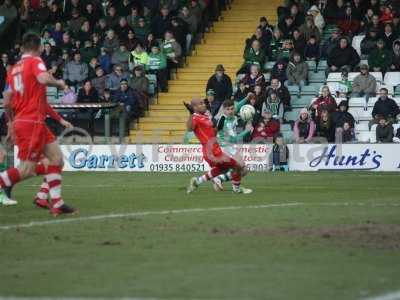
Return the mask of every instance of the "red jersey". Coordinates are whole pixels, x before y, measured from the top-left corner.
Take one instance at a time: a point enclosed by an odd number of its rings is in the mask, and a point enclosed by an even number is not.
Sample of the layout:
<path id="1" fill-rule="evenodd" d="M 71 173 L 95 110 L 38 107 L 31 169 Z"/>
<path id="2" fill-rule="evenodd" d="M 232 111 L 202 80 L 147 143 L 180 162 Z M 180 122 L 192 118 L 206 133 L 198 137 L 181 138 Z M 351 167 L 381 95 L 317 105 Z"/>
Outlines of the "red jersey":
<path id="1" fill-rule="evenodd" d="M 40 57 L 28 55 L 23 55 L 20 61 L 15 64 L 8 73 L 7 81 L 8 87 L 12 92 L 11 104 L 13 109 L 15 121 L 20 120 L 38 122 L 44 122 L 47 114 L 49 114 L 58 121 L 60 118 L 47 103 L 46 94 L 46 86 L 42 84 L 37 80 L 37 76 L 41 73 L 47 71 L 45 64 Z"/>
<path id="2" fill-rule="evenodd" d="M 203 147 L 203 152 L 205 156 L 209 149 L 213 152 L 211 152 L 214 156 L 218 156 L 222 154 L 222 151 L 219 144 L 218 144 L 216 136 L 216 132 L 213 126 L 213 124 L 209 116 L 205 114 L 194 113 L 192 117 L 192 128 L 196 136 L 202 145 Z"/>

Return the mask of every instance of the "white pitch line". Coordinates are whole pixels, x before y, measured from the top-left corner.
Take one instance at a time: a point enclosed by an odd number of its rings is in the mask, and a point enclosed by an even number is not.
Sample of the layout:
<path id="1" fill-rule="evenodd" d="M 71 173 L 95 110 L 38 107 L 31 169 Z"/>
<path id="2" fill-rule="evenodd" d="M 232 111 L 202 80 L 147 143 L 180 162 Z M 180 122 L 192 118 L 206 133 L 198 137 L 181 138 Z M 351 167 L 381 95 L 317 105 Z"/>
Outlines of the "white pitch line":
<path id="1" fill-rule="evenodd" d="M 389 293 L 379 296 L 371 297 L 367 298 L 362 299 L 364 300 L 400 300 L 400 291 L 398 291 L 396 292 Z"/>
<path id="2" fill-rule="evenodd" d="M 183 300 L 183 298 L 169 298 L 139 297 L 111 297 L 113 298 L 101 297 L 96 298 L 94 297 L 16 297 L 18 296 L 2 297 L 0 295 L 0 300 L 168 300 Z M 218 300 L 216 299 L 203 299 L 185 298 L 185 300 Z"/>
<path id="3" fill-rule="evenodd" d="M 160 215 L 179 214 L 203 212 L 208 212 L 232 210 L 253 209 L 261 209 L 281 207 L 302 206 L 344 206 L 342 207 L 351 206 L 361 206 L 382 207 L 388 207 L 386 206 L 396 207 L 400 207 L 400 202 L 396 203 L 374 203 L 362 202 L 354 203 L 344 202 L 340 203 L 336 202 L 316 203 L 293 202 L 289 203 L 281 203 L 258 205 L 236 206 L 204 208 L 177 209 L 173 210 L 151 211 L 146 211 L 126 213 L 120 213 L 80 217 L 41 221 L 32 221 L 28 223 L 1 225 L 0 230 L 7 230 L 21 228 L 26 228 L 49 225 L 56 224 L 71 223 L 89 221 L 133 217 L 139 217 L 151 215 Z"/>
<path id="4" fill-rule="evenodd" d="M 181 214 L 187 213 L 206 212 L 221 211 L 230 210 L 253 209 L 257 209 L 279 207 L 283 207 L 304 205 L 305 203 L 296 202 L 294 203 L 285 203 L 275 204 L 259 205 L 237 206 L 218 207 L 210 208 L 202 208 L 180 209 L 174 210 L 152 211 L 147 211 L 127 213 L 110 214 L 102 215 L 98 215 L 83 217 L 69 218 L 53 220 L 39 221 L 33 221 L 28 223 L 5 225 L 0 226 L 0 230 L 5 230 L 21 228 L 28 228 L 38 226 L 42 226 L 55 224 L 70 223 L 86 221 L 90 221 L 99 220 L 120 218 L 135 217 L 139 217 L 151 215 L 158 215 Z"/>

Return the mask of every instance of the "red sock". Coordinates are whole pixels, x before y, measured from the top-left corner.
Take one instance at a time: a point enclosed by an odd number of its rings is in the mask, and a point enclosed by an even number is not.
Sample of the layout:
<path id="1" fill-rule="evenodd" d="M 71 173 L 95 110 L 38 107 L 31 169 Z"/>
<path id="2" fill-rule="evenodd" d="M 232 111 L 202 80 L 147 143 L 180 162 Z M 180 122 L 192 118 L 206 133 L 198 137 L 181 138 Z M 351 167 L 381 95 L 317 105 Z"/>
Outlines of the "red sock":
<path id="1" fill-rule="evenodd" d="M 239 172 L 236 171 L 232 172 L 232 181 L 231 179 L 232 185 L 236 186 L 240 186 L 241 180 L 241 174 Z"/>
<path id="2" fill-rule="evenodd" d="M 61 197 L 61 185 L 62 179 L 61 172 L 62 168 L 58 166 L 50 166 L 52 165 L 48 166 L 48 172 L 45 176 L 45 178 L 48 184 L 49 188 L 49 192 L 51 200 L 51 203 L 53 207 L 57 208 L 63 205 L 63 201 Z"/>
<path id="3" fill-rule="evenodd" d="M 49 190 L 49 186 L 47 182 L 45 176 L 44 178 L 39 191 L 36 196 L 37 199 L 43 200 L 47 200 L 48 198 Z"/>
<path id="4" fill-rule="evenodd" d="M 10 187 L 14 185 L 20 181 L 21 179 L 19 171 L 17 168 L 11 168 L 5 171 L 0 174 L 0 186 L 1 188 Z"/>

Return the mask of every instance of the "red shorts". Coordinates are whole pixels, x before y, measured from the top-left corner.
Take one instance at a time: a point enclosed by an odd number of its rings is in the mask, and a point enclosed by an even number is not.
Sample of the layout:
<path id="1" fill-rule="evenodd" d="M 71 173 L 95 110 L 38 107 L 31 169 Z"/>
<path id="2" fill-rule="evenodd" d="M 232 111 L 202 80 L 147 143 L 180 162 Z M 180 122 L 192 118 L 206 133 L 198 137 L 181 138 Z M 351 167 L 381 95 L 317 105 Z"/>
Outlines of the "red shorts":
<path id="1" fill-rule="evenodd" d="M 14 127 L 15 143 L 18 148 L 18 158 L 22 161 L 27 161 L 38 162 L 42 158 L 45 146 L 55 141 L 56 139 L 52 132 L 50 131 L 44 123 L 37 123 L 25 121 L 14 121 Z"/>
<path id="2" fill-rule="evenodd" d="M 227 170 L 240 167 L 240 165 L 238 161 L 231 156 L 223 152 L 217 155 L 212 155 L 212 157 L 210 157 L 205 153 L 203 151 L 204 160 L 208 163 L 211 168 L 217 167 L 221 169 L 222 170 Z"/>

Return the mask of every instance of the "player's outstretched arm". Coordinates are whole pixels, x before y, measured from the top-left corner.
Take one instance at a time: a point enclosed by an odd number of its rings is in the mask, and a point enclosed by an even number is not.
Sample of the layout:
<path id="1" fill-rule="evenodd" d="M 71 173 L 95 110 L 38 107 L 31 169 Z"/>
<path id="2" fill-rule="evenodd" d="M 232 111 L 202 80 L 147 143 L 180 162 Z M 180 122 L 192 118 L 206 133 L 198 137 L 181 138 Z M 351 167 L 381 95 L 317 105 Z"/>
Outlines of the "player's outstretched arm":
<path id="1" fill-rule="evenodd" d="M 43 73 L 38 74 L 37 79 L 39 82 L 40 83 L 47 86 L 55 87 L 61 90 L 65 90 L 67 87 L 64 81 L 65 80 L 58 80 L 53 77 L 50 73 L 46 72 L 41 72 Z"/>

